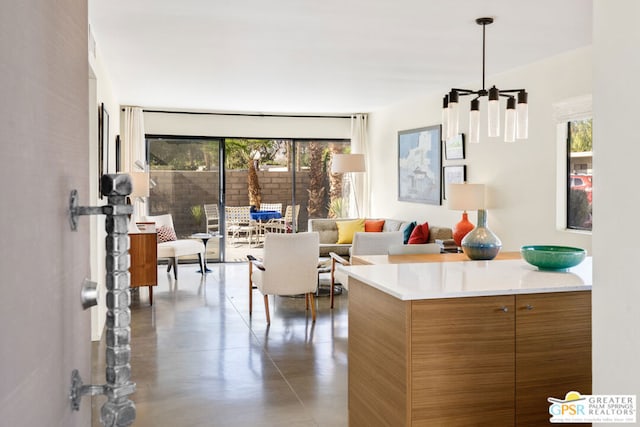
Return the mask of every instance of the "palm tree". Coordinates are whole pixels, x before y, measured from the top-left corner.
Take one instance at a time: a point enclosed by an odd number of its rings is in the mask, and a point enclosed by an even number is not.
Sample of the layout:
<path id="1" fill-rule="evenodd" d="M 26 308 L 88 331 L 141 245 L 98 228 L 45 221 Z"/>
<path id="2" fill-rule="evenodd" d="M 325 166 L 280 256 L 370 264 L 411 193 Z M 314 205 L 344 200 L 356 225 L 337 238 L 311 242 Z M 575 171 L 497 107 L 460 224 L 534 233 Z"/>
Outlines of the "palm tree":
<path id="1" fill-rule="evenodd" d="M 329 183 L 329 217 L 334 218 L 343 216 L 343 195 L 342 188 L 343 174 L 338 174 L 328 173 Z M 331 171 L 331 160 L 332 159 L 334 154 L 341 154 L 343 151 L 343 145 L 330 144 L 329 149 L 331 156 L 331 158 L 328 162 L 327 171 Z"/>
<path id="2" fill-rule="evenodd" d="M 310 169 L 309 174 L 310 178 L 308 192 L 309 196 L 308 205 L 308 214 L 310 218 L 320 218 L 324 216 L 325 202 L 324 174 L 323 149 L 323 145 L 315 141 L 311 141 L 308 146 L 309 164 Z"/>

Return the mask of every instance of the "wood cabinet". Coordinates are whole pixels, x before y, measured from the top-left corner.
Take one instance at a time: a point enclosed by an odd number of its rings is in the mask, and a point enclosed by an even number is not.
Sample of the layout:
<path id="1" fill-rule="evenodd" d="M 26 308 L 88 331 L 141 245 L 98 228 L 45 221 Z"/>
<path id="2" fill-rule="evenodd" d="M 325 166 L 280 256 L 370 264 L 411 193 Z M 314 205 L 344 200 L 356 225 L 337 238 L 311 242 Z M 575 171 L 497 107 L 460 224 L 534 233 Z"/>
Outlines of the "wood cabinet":
<path id="1" fill-rule="evenodd" d="M 429 426 L 537 426 L 549 424 L 547 397 L 563 398 L 568 391 L 575 390 L 587 395 L 591 390 L 591 324 L 590 291 L 516 295 L 490 296 L 402 301 L 352 278 L 350 282 L 349 313 L 349 417 L 351 426 L 393 425 L 398 426 L 424 425 Z"/>
<path id="2" fill-rule="evenodd" d="M 130 243 L 130 287 L 133 288 L 143 286 L 147 286 L 149 290 L 149 300 L 151 305 L 153 302 L 153 286 L 157 285 L 157 233 L 129 233 Z"/>

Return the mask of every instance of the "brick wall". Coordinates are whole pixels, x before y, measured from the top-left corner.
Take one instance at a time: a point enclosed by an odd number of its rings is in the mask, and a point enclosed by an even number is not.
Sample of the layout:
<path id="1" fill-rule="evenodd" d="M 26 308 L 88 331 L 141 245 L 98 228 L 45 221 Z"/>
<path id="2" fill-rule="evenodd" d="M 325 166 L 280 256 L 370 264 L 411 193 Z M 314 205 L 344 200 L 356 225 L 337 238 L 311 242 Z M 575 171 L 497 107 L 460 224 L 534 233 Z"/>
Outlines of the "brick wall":
<path id="1" fill-rule="evenodd" d="M 215 171 L 151 171 L 150 176 L 158 185 L 150 191 L 149 204 L 149 212 L 151 216 L 170 212 L 173 216 L 174 224 L 178 236 L 187 236 L 195 232 L 205 231 L 204 220 L 198 225 L 191 212 L 191 207 L 218 202 L 219 173 Z M 262 188 L 262 203 L 282 203 L 283 213 L 291 201 L 292 180 L 290 172 L 258 171 L 259 183 Z M 226 172 L 226 206 L 248 206 L 247 170 L 233 170 Z M 298 171 L 296 175 L 296 203 L 301 205 L 298 223 L 298 231 L 307 231 L 307 214 L 309 175 L 308 171 Z"/>

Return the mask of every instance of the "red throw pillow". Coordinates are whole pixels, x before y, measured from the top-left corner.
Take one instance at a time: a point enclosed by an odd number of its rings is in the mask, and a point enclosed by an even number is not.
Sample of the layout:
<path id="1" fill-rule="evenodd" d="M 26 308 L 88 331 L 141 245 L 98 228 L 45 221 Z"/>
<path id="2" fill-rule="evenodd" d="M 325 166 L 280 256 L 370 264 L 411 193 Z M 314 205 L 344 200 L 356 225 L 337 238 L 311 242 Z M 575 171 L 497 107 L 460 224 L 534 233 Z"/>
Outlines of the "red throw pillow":
<path id="1" fill-rule="evenodd" d="M 365 220 L 364 226 L 365 228 L 365 232 L 382 232 L 384 226 L 385 220 Z"/>
<path id="2" fill-rule="evenodd" d="M 417 225 L 413 230 L 407 244 L 423 244 L 428 243 L 429 233 L 429 226 L 427 221 L 425 223 Z"/>
<path id="3" fill-rule="evenodd" d="M 166 226 L 162 226 L 157 229 L 157 239 L 158 243 L 177 240 L 177 237 L 175 231 L 172 227 Z"/>

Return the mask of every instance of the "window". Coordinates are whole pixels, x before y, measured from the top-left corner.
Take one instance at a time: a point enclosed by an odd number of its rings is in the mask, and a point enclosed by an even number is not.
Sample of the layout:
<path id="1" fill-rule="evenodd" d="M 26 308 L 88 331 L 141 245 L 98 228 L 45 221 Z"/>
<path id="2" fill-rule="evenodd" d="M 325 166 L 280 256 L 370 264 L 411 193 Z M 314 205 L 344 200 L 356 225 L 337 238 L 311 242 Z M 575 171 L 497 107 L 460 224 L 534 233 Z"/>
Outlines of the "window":
<path id="1" fill-rule="evenodd" d="M 587 119 L 567 121 L 567 228 L 578 230 L 592 230 L 592 205 L 593 201 L 592 190 L 593 175 L 592 166 L 592 118 Z"/>

